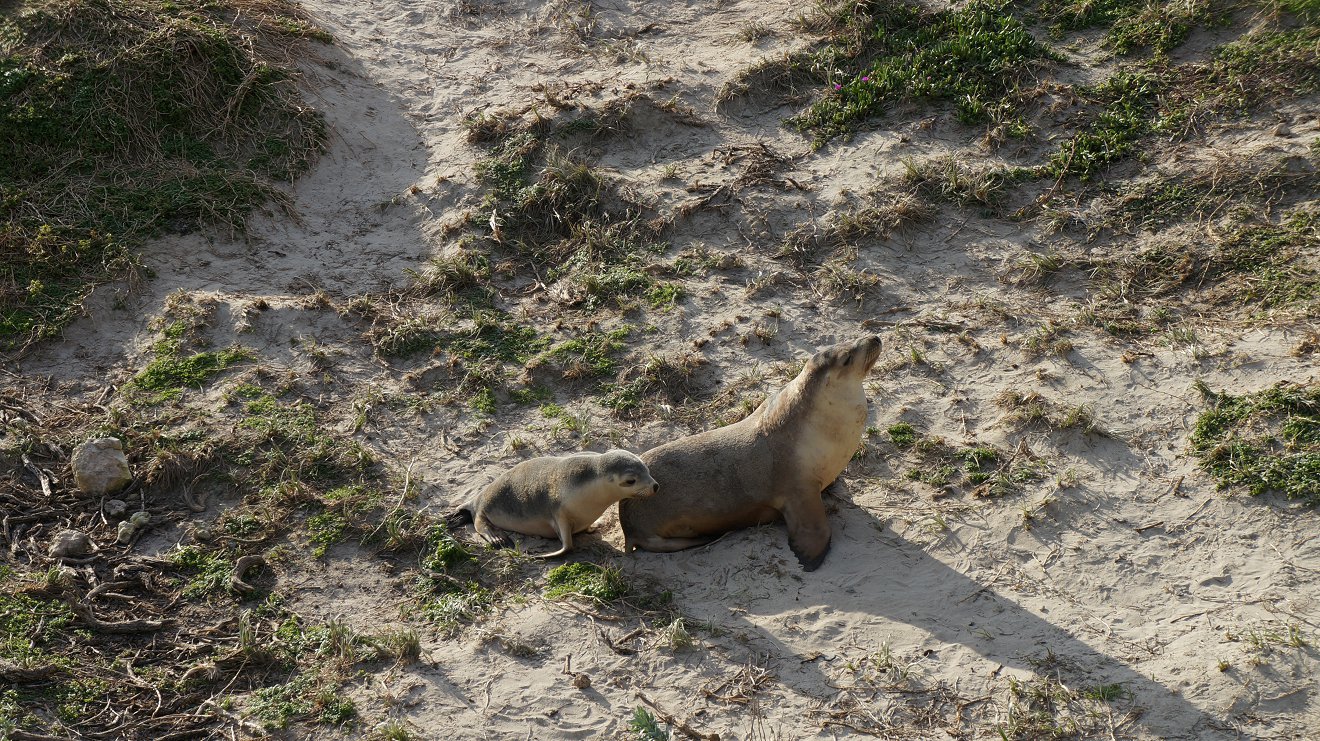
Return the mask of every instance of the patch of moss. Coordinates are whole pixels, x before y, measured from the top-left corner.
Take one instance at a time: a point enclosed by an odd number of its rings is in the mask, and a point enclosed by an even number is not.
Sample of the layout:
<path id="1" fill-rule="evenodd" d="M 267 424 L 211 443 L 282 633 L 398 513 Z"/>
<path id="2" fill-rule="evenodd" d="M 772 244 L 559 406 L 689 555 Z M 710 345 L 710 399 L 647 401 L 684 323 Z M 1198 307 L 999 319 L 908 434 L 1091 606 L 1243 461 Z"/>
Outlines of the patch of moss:
<path id="1" fill-rule="evenodd" d="M 825 70 L 829 88 L 823 98 L 789 121 L 798 130 L 815 132 L 817 145 L 853 130 L 864 120 L 884 114 L 902 100 L 951 103 L 959 121 L 970 124 L 1008 116 L 1014 108 L 1006 95 L 1031 69 L 1056 57 L 1047 47 L 1034 39 L 1024 24 L 1009 13 L 1008 3 L 985 0 L 974 0 L 963 7 L 934 11 L 900 0 L 849 4 L 854 15 L 842 24 L 849 31 L 812 56 L 812 68 Z"/>
<path id="2" fill-rule="evenodd" d="M 1320 386 L 1285 385 L 1252 394 L 1234 396 L 1224 392 L 1214 393 L 1204 386 L 1200 387 L 1211 407 L 1199 416 L 1191 437 L 1191 449 L 1205 470 L 1217 480 L 1221 488 L 1242 487 L 1254 495 L 1274 491 L 1312 506 L 1320 505 Z"/>
<path id="3" fill-rule="evenodd" d="M 259 689 L 253 693 L 248 709 L 251 714 L 273 730 L 285 729 L 292 721 L 303 719 L 326 725 L 343 725 L 357 717 L 357 710 L 351 699 L 337 693 L 334 687 L 329 686 L 314 673 L 299 673 L 287 683 Z"/>
<path id="4" fill-rule="evenodd" d="M 133 251 L 146 237 L 168 230 L 185 231 L 213 223 L 240 229 L 248 212 L 266 202 L 287 200 L 273 181 L 292 179 L 309 167 L 329 139 L 322 117 L 303 102 L 290 73 L 277 60 L 262 56 L 263 40 L 313 37 L 318 35 L 296 7 L 278 0 L 255 6 L 217 2 L 186 6 L 123 0 L 52 2 L 32 0 L 4 13 L 4 52 L 0 56 L 0 350 L 52 335 L 77 314 L 77 306 L 93 285 L 139 271 Z"/>
<path id="5" fill-rule="evenodd" d="M 229 592 L 230 578 L 234 565 L 234 561 L 220 552 L 205 549 L 196 545 L 182 546 L 167 557 L 171 564 L 187 573 L 190 577 L 183 590 L 182 595 L 187 598 L 207 598 Z"/>
<path id="6" fill-rule="evenodd" d="M 200 389 L 210 379 L 226 369 L 251 358 L 251 353 L 244 348 L 236 347 L 218 351 L 201 352 L 183 356 L 177 354 L 177 346 L 158 342 L 155 359 L 131 381 L 133 387 L 145 394 L 144 401 L 154 404 L 177 398 L 182 395 L 184 389 Z"/>
<path id="7" fill-rule="evenodd" d="M 587 562 L 575 562 L 553 568 L 546 575 L 546 589 L 543 595 L 548 599 L 560 599 L 577 596 L 598 603 L 612 602 L 632 595 L 633 591 L 619 570 L 611 567 L 603 567 Z"/>

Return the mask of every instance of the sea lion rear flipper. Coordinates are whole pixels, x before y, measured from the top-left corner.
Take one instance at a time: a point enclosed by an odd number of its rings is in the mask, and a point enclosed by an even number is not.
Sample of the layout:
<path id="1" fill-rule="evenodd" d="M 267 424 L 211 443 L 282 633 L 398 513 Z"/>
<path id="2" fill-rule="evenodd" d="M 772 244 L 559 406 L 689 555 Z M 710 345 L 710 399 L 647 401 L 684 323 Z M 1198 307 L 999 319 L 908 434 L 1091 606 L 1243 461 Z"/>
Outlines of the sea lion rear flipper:
<path id="1" fill-rule="evenodd" d="M 510 549 L 514 549 L 514 543 L 505 531 L 496 528 L 484 514 L 478 514 L 473 521 L 475 530 L 479 536 L 493 547 Z"/>
<path id="2" fill-rule="evenodd" d="M 824 505 L 818 493 L 810 492 L 805 495 L 788 499 L 782 511 L 787 527 L 790 547 L 805 570 L 809 572 L 817 569 L 823 561 L 830 548 L 831 531 Z"/>
<path id="3" fill-rule="evenodd" d="M 475 521 L 471 511 L 465 508 L 460 508 L 444 516 L 443 520 L 449 531 L 453 531 Z"/>

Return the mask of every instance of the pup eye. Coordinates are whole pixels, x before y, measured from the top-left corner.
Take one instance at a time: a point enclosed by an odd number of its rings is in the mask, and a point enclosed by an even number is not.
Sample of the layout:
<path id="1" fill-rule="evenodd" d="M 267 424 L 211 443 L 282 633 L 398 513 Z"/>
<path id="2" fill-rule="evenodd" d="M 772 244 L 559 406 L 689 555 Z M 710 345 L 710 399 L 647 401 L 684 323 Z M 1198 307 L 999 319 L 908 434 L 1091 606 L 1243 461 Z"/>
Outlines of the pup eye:
<path id="1" fill-rule="evenodd" d="M 636 484 L 636 478 L 630 478 L 624 481 L 624 485 L 630 487 Z"/>

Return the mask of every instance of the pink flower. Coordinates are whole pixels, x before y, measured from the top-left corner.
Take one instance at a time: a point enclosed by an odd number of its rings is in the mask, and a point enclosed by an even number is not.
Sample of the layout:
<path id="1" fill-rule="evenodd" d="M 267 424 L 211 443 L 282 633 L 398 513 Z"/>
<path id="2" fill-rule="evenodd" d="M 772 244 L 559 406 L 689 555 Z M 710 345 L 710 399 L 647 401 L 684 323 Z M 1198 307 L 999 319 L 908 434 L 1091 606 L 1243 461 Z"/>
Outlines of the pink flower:
<path id="1" fill-rule="evenodd" d="M 841 84 L 835 83 L 833 87 L 835 91 L 841 90 L 842 86 Z"/>
<path id="2" fill-rule="evenodd" d="M 869 82 L 870 80 L 869 76 L 863 76 L 861 79 L 862 82 Z"/>

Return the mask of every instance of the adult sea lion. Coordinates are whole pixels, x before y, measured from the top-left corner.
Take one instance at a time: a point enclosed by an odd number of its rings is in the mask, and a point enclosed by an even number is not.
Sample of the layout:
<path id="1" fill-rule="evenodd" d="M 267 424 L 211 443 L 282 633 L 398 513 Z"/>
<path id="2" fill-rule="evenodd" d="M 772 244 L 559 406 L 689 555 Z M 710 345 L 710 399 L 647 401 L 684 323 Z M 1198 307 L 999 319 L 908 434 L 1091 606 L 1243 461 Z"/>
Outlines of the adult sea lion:
<path id="1" fill-rule="evenodd" d="M 790 546 L 806 571 L 816 570 L 829 550 L 831 531 L 820 493 L 840 475 L 858 447 L 868 411 L 862 380 L 879 356 L 882 341 L 874 335 L 839 344 L 816 353 L 794 380 L 766 400 L 748 417 L 733 424 L 677 440 L 646 451 L 641 457 L 663 489 L 655 497 L 620 502 L 620 519 L 625 537 L 625 553 L 637 548 L 651 551 L 668 552 L 709 543 L 725 531 L 785 519 Z"/>
<path id="2" fill-rule="evenodd" d="M 543 559 L 561 555 L 571 550 L 573 534 L 587 530 L 610 505 L 623 499 L 653 495 L 659 487 L 638 455 L 616 449 L 601 454 L 586 453 L 557 457 L 540 457 L 521 462 L 501 475 L 445 519 L 451 530 L 472 521 L 479 536 L 497 547 L 512 548 L 512 541 L 501 530 L 560 539 L 561 549 L 537 556 Z"/>

